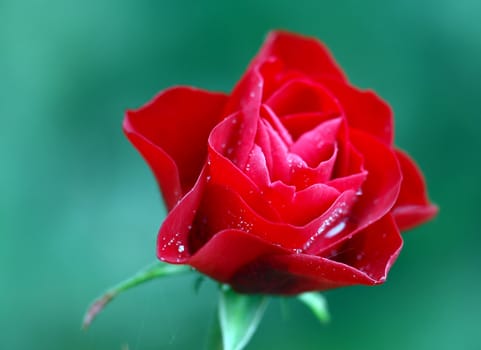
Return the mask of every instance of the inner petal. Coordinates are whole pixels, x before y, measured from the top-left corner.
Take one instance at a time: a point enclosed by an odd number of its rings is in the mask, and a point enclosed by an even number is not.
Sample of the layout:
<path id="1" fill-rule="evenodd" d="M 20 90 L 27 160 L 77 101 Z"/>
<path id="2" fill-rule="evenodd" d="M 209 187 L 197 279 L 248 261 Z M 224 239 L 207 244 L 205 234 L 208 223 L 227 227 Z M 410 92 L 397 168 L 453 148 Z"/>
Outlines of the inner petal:
<path id="1" fill-rule="evenodd" d="M 305 134 L 289 147 L 285 140 L 272 125 L 263 119 L 260 120 L 257 130 L 256 145 L 251 157 L 251 161 L 260 161 L 260 166 L 265 166 L 271 182 L 279 181 L 295 186 L 298 191 L 317 183 L 324 183 L 331 179 L 339 153 L 336 139 L 343 124 L 343 119 L 339 117 L 325 122 Z M 248 164 L 246 169 L 252 170 L 252 164 Z"/>
<path id="2" fill-rule="evenodd" d="M 266 120 L 261 119 L 258 126 L 258 132 L 256 138 L 256 142 L 264 154 L 271 182 L 279 180 L 289 184 L 290 171 L 289 160 L 289 153 L 288 146 L 276 130 Z"/>
<path id="3" fill-rule="evenodd" d="M 331 113 L 340 113 L 341 109 L 336 100 L 328 91 L 319 84 L 308 80 L 297 79 L 286 83 L 275 92 L 266 102 L 274 111 L 277 115 L 281 117 L 292 114 L 316 112 Z"/>
<path id="4" fill-rule="evenodd" d="M 290 184 L 295 186 L 298 191 L 303 190 L 303 189 L 316 184 L 328 182 L 331 177 L 338 153 L 336 145 L 328 144 L 318 151 L 321 155 L 326 154 L 327 159 L 321 162 L 315 167 L 313 168 L 306 165 L 302 166 L 302 162 L 298 162 L 296 167 L 291 167 L 291 173 Z"/>
<path id="5" fill-rule="evenodd" d="M 337 118 L 335 119 L 329 120 L 321 124 L 314 129 L 304 134 L 291 146 L 290 151 L 300 156 L 310 167 L 314 167 L 318 166 L 320 162 L 329 158 L 332 153 L 332 146 L 336 141 L 339 129 L 342 122 L 342 118 Z"/>

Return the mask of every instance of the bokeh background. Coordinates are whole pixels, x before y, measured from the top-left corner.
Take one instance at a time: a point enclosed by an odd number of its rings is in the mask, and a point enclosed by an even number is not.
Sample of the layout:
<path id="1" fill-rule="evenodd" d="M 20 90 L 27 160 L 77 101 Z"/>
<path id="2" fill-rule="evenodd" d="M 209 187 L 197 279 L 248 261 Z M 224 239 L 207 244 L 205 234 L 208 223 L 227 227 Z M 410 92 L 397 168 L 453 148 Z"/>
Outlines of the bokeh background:
<path id="1" fill-rule="evenodd" d="M 122 295 L 102 313 L 87 333 L 80 330 L 82 315 L 90 301 L 104 290 L 154 260 L 156 232 L 166 213 L 151 172 L 122 134 L 121 123 L 125 109 L 139 107 L 162 89 L 175 84 L 185 84 L 229 92 L 271 28 L 282 28 L 318 37 L 328 45 L 355 85 L 374 89 L 392 105 L 396 114 L 396 143 L 411 154 L 424 170 L 432 199 L 442 208 L 436 220 L 405 235 L 405 247 L 386 284 L 378 287 L 355 287 L 326 292 L 333 321 L 324 327 L 294 299 L 283 305 L 275 299 L 248 349 L 481 349 L 481 237 L 479 228 L 481 191 L 481 2 L 477 0 L 333 1 L 246 0 L 242 1 L 62 0 L 36 1 L 0 0 L 0 349 L 95 350 L 201 349 L 215 311 L 217 292 L 215 284 L 207 281 L 196 295 L 193 275 L 155 281 Z"/>

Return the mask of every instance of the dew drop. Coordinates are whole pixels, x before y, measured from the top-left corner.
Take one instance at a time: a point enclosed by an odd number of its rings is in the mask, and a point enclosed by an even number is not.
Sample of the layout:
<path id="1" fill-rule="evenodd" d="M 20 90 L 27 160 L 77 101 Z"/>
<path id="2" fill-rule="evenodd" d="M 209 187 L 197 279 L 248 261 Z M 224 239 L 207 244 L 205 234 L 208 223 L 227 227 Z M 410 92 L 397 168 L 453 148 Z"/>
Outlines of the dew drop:
<path id="1" fill-rule="evenodd" d="M 341 232 L 346 226 L 346 225 L 345 221 L 341 221 L 341 222 L 329 230 L 325 235 L 326 238 L 331 238 L 335 236 Z"/>
<path id="2" fill-rule="evenodd" d="M 185 249 L 184 244 L 183 246 L 182 244 L 178 246 L 178 252 L 180 253 L 184 252 Z"/>

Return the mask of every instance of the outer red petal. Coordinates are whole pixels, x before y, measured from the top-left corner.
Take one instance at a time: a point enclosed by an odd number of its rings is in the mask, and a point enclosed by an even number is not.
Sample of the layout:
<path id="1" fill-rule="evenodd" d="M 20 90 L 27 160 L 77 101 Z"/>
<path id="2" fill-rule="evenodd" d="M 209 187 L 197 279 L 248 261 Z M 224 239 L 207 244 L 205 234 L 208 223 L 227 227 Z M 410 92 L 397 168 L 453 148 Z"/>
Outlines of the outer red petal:
<path id="1" fill-rule="evenodd" d="M 144 157 L 152 169 L 162 190 L 168 208 L 171 209 L 177 202 L 194 184 L 205 161 L 207 153 L 207 142 L 208 136 L 213 127 L 219 122 L 227 98 L 225 94 L 207 92 L 189 87 L 176 87 L 162 92 L 149 103 L 138 110 L 128 111 L 123 126 L 128 138 Z"/>
<path id="2" fill-rule="evenodd" d="M 197 218 L 193 228 L 199 232 L 192 232 L 195 241 L 192 246 L 194 252 L 210 241 L 219 232 L 226 229 L 239 229 L 253 236 L 257 236 L 272 245 L 281 246 L 287 249 L 295 249 L 302 245 L 303 241 L 306 240 L 304 231 L 289 225 L 278 222 L 269 221 L 262 217 L 246 203 L 240 194 L 227 187 L 217 185 L 211 180 L 208 185 L 199 206 L 199 210 Z"/>
<path id="3" fill-rule="evenodd" d="M 361 284 L 370 285 L 379 284 L 385 281 L 388 271 L 397 257 L 402 246 L 402 240 L 392 219 L 389 215 L 358 234 L 346 247 L 344 252 L 340 252 L 336 257 L 338 261 L 313 255 L 301 254 L 275 254 L 264 257 L 242 267 L 229 282 L 238 292 L 249 293 L 284 294 L 284 295 L 295 294 L 307 291 L 316 290 L 320 291 L 344 286 Z"/>
<path id="4" fill-rule="evenodd" d="M 338 80 L 330 79 L 323 79 L 322 83 L 339 101 L 345 113 L 350 127 L 362 130 L 378 138 L 388 145 L 392 145 L 394 136 L 393 129 L 393 117 L 391 109 L 381 98 L 371 91 L 362 91 Z"/>
<path id="5" fill-rule="evenodd" d="M 398 227 L 390 214 L 386 214 L 383 218 L 354 235 L 351 239 L 347 240 L 330 252 L 329 258 L 341 262 L 367 274 L 373 280 L 377 283 L 383 282 L 386 278 L 389 270 L 396 259 L 402 247 L 403 243 Z"/>
<path id="6" fill-rule="evenodd" d="M 249 111 L 258 110 L 265 89 L 272 90 L 272 88 L 266 85 L 272 85 L 272 76 L 265 81 L 261 72 L 273 64 L 285 73 L 289 71 L 294 72 L 298 72 L 312 78 L 330 78 L 347 81 L 341 69 L 337 64 L 325 46 L 315 38 L 309 38 L 286 32 L 280 31 L 274 31 L 269 34 L 259 52 L 253 60 L 241 80 L 236 86 L 226 107 L 225 114 L 228 115 L 237 111 Z"/>
<path id="7" fill-rule="evenodd" d="M 231 94 L 227 104 L 225 105 L 224 115 L 228 116 L 229 115 L 240 112 L 248 116 L 254 116 L 258 118 L 261 104 L 264 82 L 259 72 L 258 67 L 254 67 L 250 70 L 248 70 L 235 87 Z"/>
<path id="8" fill-rule="evenodd" d="M 187 263 L 201 272 L 221 282 L 228 283 L 236 272 L 244 266 L 253 262 L 263 257 L 273 254 L 287 254 L 289 251 L 265 241 L 258 237 L 242 231 L 233 229 L 228 229 L 218 233 L 211 239 L 198 251 L 192 257 Z"/>
<path id="9" fill-rule="evenodd" d="M 348 206 L 343 215 L 336 219 L 331 220 L 333 225 L 328 227 L 319 234 L 313 237 L 306 251 L 313 254 L 325 254 L 342 242 L 350 239 L 360 231 L 377 221 L 390 212 L 398 196 L 402 179 L 400 168 L 394 152 L 385 144 L 367 133 L 357 130 L 351 130 L 351 140 L 353 145 L 364 157 L 364 166 L 368 176 L 364 172 L 344 178 L 345 184 L 341 181 L 328 183 L 333 187 L 340 186 L 347 184 L 353 185 L 365 178 L 361 188 L 362 193 L 358 193 L 357 199 L 354 206 Z"/>
<path id="10" fill-rule="evenodd" d="M 364 166 L 368 173 L 366 180 L 362 186 L 362 192 L 352 214 L 354 223 L 360 228 L 363 228 L 378 220 L 385 215 L 391 210 L 399 195 L 402 179 L 402 173 L 397 159 L 393 150 L 379 140 L 364 132 L 357 130 L 351 130 L 350 134 L 350 139 L 355 148 L 364 156 Z"/>
<path id="11" fill-rule="evenodd" d="M 140 134 L 134 131 L 135 129 L 127 116 L 124 121 L 123 126 L 125 132 L 129 140 L 144 158 L 149 165 L 153 172 L 161 189 L 163 196 L 165 202 L 168 210 L 172 209 L 182 197 L 182 191 L 180 182 L 178 169 L 175 163 L 168 154 L 156 145 Z"/>
<path id="12" fill-rule="evenodd" d="M 341 68 L 337 64 L 327 48 L 321 42 L 316 39 L 298 35 L 282 31 L 274 31 L 269 34 L 260 51 L 251 65 L 259 64 L 274 59 L 280 60 L 284 65 L 284 69 L 299 71 L 311 77 L 316 77 L 329 76 L 343 81 L 347 80 Z"/>
<path id="13" fill-rule="evenodd" d="M 314 290 L 319 291 L 351 285 L 362 284 L 372 285 L 376 283 L 365 274 L 351 267 L 341 263 L 324 258 L 312 255 L 300 254 L 291 254 L 289 255 L 274 255 L 260 259 L 240 269 L 233 279 L 229 282 L 236 291 L 243 293 L 257 293 L 270 294 L 291 295 Z"/>
<path id="14" fill-rule="evenodd" d="M 429 202 L 424 179 L 422 174 L 412 159 L 406 154 L 397 149 L 396 154 L 400 164 L 403 175 L 403 180 L 401 184 L 401 189 L 396 203 L 393 210 L 393 215 L 398 225 L 401 230 L 407 230 L 423 223 L 431 219 L 436 215 L 438 208 Z"/>
<path id="15" fill-rule="evenodd" d="M 193 225 L 200 203 L 204 194 L 207 181 L 206 169 L 204 167 L 196 183 L 193 187 L 182 199 L 168 214 L 159 231 L 157 242 L 157 255 L 160 260 L 172 263 L 186 263 L 195 248 L 191 246 L 191 237 Z"/>

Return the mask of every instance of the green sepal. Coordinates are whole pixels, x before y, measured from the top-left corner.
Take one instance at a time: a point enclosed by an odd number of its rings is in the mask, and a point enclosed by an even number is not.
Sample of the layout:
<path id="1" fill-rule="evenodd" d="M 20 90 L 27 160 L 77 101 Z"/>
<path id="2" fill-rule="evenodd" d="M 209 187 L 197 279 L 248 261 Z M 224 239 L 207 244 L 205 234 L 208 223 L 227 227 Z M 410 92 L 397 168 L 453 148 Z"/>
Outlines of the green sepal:
<path id="1" fill-rule="evenodd" d="M 330 318 L 329 312 L 327 307 L 327 303 L 324 297 L 320 293 L 316 292 L 306 292 L 297 296 L 298 300 L 300 301 L 308 307 L 320 322 L 324 324 L 329 322 Z"/>
<path id="2" fill-rule="evenodd" d="M 117 295 L 127 290 L 151 280 L 158 278 L 175 275 L 186 272 L 191 271 L 190 267 L 186 265 L 174 265 L 161 262 L 156 262 L 142 269 L 133 276 L 123 281 L 111 288 L 100 297 L 95 300 L 90 306 L 85 314 L 82 324 L 83 329 L 87 329 L 99 312 L 103 310 L 107 304 L 111 302 Z"/>
<path id="3" fill-rule="evenodd" d="M 238 294 L 227 286 L 222 286 L 220 295 L 218 315 L 222 337 L 223 350 L 241 350 L 246 346 L 255 332 L 263 316 L 269 300 L 267 296 L 261 295 L 256 295 Z"/>

